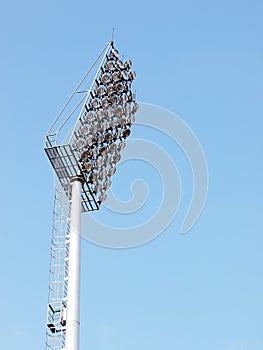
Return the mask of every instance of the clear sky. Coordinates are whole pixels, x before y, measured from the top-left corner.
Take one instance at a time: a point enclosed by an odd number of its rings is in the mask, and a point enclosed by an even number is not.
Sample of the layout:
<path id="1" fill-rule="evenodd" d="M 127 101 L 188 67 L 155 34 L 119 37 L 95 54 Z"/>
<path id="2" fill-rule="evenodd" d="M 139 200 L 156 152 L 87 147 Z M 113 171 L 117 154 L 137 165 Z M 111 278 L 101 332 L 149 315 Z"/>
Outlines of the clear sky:
<path id="1" fill-rule="evenodd" d="M 81 349 L 104 350 L 178 349 L 183 350 L 263 350 L 262 318 L 263 310 L 262 200 L 263 196 L 262 179 L 262 110 L 263 2 L 254 0 L 244 1 L 134 1 L 18 1 L 9 0 L 0 4 L 1 60 L 0 68 L 1 100 L 1 199 L 1 245 L 0 264 L 1 286 L 1 317 L 0 324 L 1 348 L 27 350 L 44 349 L 50 242 L 51 234 L 53 198 L 53 176 L 51 167 L 43 151 L 44 135 L 64 102 L 93 59 L 110 38 L 114 25 L 116 44 L 125 57 L 132 59 L 137 73 L 136 88 L 138 100 L 158 105 L 177 114 L 190 126 L 202 145 L 206 155 L 209 171 L 209 190 L 206 206 L 199 220 L 187 235 L 180 235 L 179 229 L 188 206 L 192 189 L 191 171 L 180 148 L 160 138 L 164 148 L 169 150 L 181 174 L 183 187 L 182 203 L 175 220 L 160 237 L 138 248 L 119 250 L 106 249 L 82 240 Z M 133 167 L 133 175 L 147 176 L 154 205 L 144 212 L 140 220 L 146 220 L 160 197 L 159 179 L 157 173 L 136 162 Z M 123 168 L 114 176 L 113 189 L 123 199 L 129 199 L 131 177 Z M 154 140 L 157 136 L 139 126 L 132 135 Z M 105 219 L 123 223 L 125 219 L 106 215 Z M 128 180 L 117 187 L 118 175 Z"/>

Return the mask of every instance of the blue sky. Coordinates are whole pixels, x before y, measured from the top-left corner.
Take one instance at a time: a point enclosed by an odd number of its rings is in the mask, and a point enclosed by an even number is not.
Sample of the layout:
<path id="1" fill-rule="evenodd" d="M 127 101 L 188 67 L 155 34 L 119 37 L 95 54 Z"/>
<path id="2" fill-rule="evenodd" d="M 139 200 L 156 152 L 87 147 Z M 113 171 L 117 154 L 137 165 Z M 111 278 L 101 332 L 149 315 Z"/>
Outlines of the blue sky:
<path id="1" fill-rule="evenodd" d="M 190 199 L 192 188 L 191 172 L 181 150 L 160 137 L 160 144 L 170 152 L 181 173 L 183 186 L 182 204 L 172 225 L 157 239 L 136 249 L 114 250 L 99 247 L 83 240 L 82 255 L 81 349 L 108 350 L 126 349 L 235 350 L 261 350 L 263 346 L 262 323 L 263 304 L 262 261 L 262 121 L 262 20 L 263 4 L 259 1 L 163 1 L 155 4 L 141 1 L 124 2 L 49 1 L 7 1 L 0 4 L 1 58 L 1 147 L 2 151 L 1 194 L 2 231 L 0 256 L 2 315 L 0 323 L 1 347 L 9 349 L 31 350 L 44 347 L 53 197 L 53 178 L 52 171 L 43 151 L 44 135 L 64 102 L 93 59 L 110 38 L 114 25 L 116 44 L 125 57 L 132 59 L 137 73 L 136 86 L 138 100 L 161 106 L 177 114 L 190 126 L 202 145 L 207 158 L 210 182 L 207 202 L 202 215 L 191 231 L 185 236 L 180 235 L 179 229 Z M 153 203 L 145 213 L 145 220 L 160 197 L 157 174 L 136 163 L 133 167 L 134 173 L 148 177 Z M 120 197 L 129 199 L 129 172 L 119 187 L 113 182 L 113 188 Z M 133 135 L 155 140 L 155 134 L 137 127 Z M 125 219 L 114 217 L 115 225 Z"/>

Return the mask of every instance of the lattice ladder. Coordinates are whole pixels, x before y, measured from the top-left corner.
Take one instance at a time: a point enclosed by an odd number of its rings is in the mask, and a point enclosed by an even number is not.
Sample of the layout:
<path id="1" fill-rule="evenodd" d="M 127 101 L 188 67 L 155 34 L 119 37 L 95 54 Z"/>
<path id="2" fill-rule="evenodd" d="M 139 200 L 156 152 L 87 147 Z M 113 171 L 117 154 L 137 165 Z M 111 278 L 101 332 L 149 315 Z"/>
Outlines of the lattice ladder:
<path id="1" fill-rule="evenodd" d="M 65 349 L 66 325 L 67 299 L 68 273 L 68 266 L 69 246 L 70 242 L 69 238 L 70 228 L 70 202 L 64 191 L 56 189 L 55 194 L 53 214 L 53 224 L 52 231 L 51 252 L 49 290 L 47 318 L 46 343 L 46 350 L 60 350 Z"/>

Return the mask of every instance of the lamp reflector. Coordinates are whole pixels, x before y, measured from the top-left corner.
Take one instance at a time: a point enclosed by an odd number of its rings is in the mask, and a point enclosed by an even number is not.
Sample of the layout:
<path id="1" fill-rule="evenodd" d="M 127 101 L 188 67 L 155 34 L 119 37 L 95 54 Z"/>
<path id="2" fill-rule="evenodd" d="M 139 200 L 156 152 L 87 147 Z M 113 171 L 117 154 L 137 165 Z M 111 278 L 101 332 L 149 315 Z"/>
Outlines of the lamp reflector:
<path id="1" fill-rule="evenodd" d="M 122 94 L 120 97 L 121 103 L 125 103 L 127 100 L 126 94 Z"/>
<path id="2" fill-rule="evenodd" d="M 110 95 L 114 92 L 114 87 L 112 84 L 110 85 L 106 88 L 106 92 L 109 96 Z"/>
<path id="3" fill-rule="evenodd" d="M 114 70 L 115 68 L 114 62 L 110 60 L 110 62 L 109 60 L 106 64 L 106 68 L 110 71 Z"/>
<path id="4" fill-rule="evenodd" d="M 101 103 L 103 107 L 107 107 L 108 105 L 108 100 L 105 96 L 101 101 Z"/>
<path id="5" fill-rule="evenodd" d="M 116 153 L 115 152 L 117 148 L 116 144 L 115 143 L 111 143 L 109 147 L 109 151 L 112 153 Z"/>
<path id="6" fill-rule="evenodd" d="M 122 107 L 121 106 L 117 106 L 115 109 L 115 112 L 116 116 L 121 116 L 122 114 Z"/>
<path id="7" fill-rule="evenodd" d="M 108 174 L 111 176 L 113 176 L 114 175 L 116 171 L 116 167 L 114 166 L 112 166 L 109 170 Z"/>
<path id="8" fill-rule="evenodd" d="M 130 134 L 131 133 L 130 129 L 126 129 L 122 132 L 124 133 L 122 134 L 124 138 L 127 138 Z"/>
<path id="9" fill-rule="evenodd" d="M 116 71 L 112 74 L 112 80 L 115 82 L 119 81 L 120 77 L 119 73 L 120 72 Z"/>
<path id="10" fill-rule="evenodd" d="M 89 179 L 91 183 L 92 181 L 92 183 L 96 181 L 97 179 L 97 173 L 93 173 L 95 172 L 91 173 Z"/>
<path id="11" fill-rule="evenodd" d="M 100 96 L 104 95 L 105 92 L 103 87 L 101 86 L 100 86 L 96 89 L 96 93 L 99 97 Z"/>
<path id="12" fill-rule="evenodd" d="M 95 195 L 96 193 L 97 195 L 100 191 L 101 193 L 102 185 L 98 183 L 97 183 L 94 188 Z"/>
<path id="13" fill-rule="evenodd" d="M 132 114 L 130 117 L 128 117 L 127 121 L 129 124 L 133 124 L 135 122 L 135 118 Z"/>
<path id="14" fill-rule="evenodd" d="M 113 157 L 114 162 L 116 163 L 120 161 L 121 157 L 121 156 L 119 153 L 117 154 Z"/>
<path id="15" fill-rule="evenodd" d="M 76 145 L 75 143 L 77 149 L 81 150 L 84 146 L 84 142 L 83 141 L 79 139 L 79 140 L 76 141 Z"/>
<path id="16" fill-rule="evenodd" d="M 120 93 L 120 91 L 121 93 L 123 89 L 123 85 L 120 83 L 119 82 L 116 86 L 116 92 Z"/>
<path id="17" fill-rule="evenodd" d="M 88 136 L 86 139 L 86 145 L 91 146 L 93 142 L 92 136 Z"/>
<path id="18" fill-rule="evenodd" d="M 100 195 L 99 200 L 101 203 L 105 201 L 107 196 L 106 193 L 104 193 Z"/>
<path id="19" fill-rule="evenodd" d="M 87 160 L 89 156 L 89 152 L 87 151 L 83 151 L 80 156 L 80 160 L 83 161 Z"/>
<path id="20" fill-rule="evenodd" d="M 112 134 L 109 132 L 108 131 L 105 135 L 105 139 L 106 141 L 110 141 L 112 138 Z"/>
<path id="21" fill-rule="evenodd" d="M 117 102 L 117 97 L 115 96 L 113 96 L 109 98 L 109 101 L 111 105 L 115 105 Z"/>
<path id="22" fill-rule="evenodd" d="M 122 71 L 121 76 L 123 80 L 127 80 L 128 79 L 128 75 L 126 71 Z"/>
<path id="23" fill-rule="evenodd" d="M 85 116 L 85 121 L 89 123 L 90 122 L 92 122 L 93 118 L 93 114 L 90 110 Z"/>
<path id="24" fill-rule="evenodd" d="M 117 66 L 121 69 L 125 69 L 125 67 L 122 61 L 121 60 L 117 60 L 116 65 L 117 63 Z"/>
<path id="25" fill-rule="evenodd" d="M 105 155 L 107 151 L 107 147 L 103 146 L 100 148 L 100 153 L 101 155 Z"/>
<path id="26" fill-rule="evenodd" d="M 125 140 L 123 140 L 119 143 L 118 147 L 118 151 L 119 151 L 123 150 L 126 144 Z"/>
<path id="27" fill-rule="evenodd" d="M 103 185 L 104 189 L 106 190 L 110 187 L 112 182 L 111 181 L 109 178 L 107 178 Z"/>
<path id="28" fill-rule="evenodd" d="M 97 108 L 99 105 L 98 100 L 94 99 L 92 99 L 91 102 L 91 104 L 93 108 Z"/>
<path id="29" fill-rule="evenodd" d="M 130 69 L 132 65 L 132 61 L 131 60 L 127 60 L 124 62 L 124 66 L 127 67 L 125 68 L 129 70 Z"/>
<path id="30" fill-rule="evenodd" d="M 91 162 L 87 162 L 85 165 L 85 168 L 88 172 L 92 170 L 92 163 Z"/>
<path id="31" fill-rule="evenodd" d="M 112 55 L 116 58 L 118 58 L 119 54 L 119 51 L 116 49 L 112 49 L 111 54 L 112 52 Z"/>
<path id="32" fill-rule="evenodd" d="M 127 115 L 131 112 L 131 108 L 129 104 L 127 104 L 124 109 L 125 114 Z"/>
<path id="33" fill-rule="evenodd" d="M 107 83 L 111 80 L 110 79 L 108 73 L 104 73 L 101 77 L 102 82 L 106 84 Z"/>
<path id="34" fill-rule="evenodd" d="M 130 80 L 134 80 L 136 76 L 136 73 L 133 71 L 132 70 L 129 74 L 129 78 Z"/>
<path id="35" fill-rule="evenodd" d="M 82 126 L 80 130 L 80 133 L 84 136 L 88 135 L 89 131 L 87 127 L 86 126 Z"/>
<path id="36" fill-rule="evenodd" d="M 120 118 L 119 121 L 119 125 L 121 126 L 125 125 L 126 121 L 126 119 L 124 118 Z"/>
<path id="37" fill-rule="evenodd" d="M 133 110 L 132 109 L 133 113 L 136 113 L 137 112 L 139 108 L 139 104 L 138 103 L 134 103 Z"/>

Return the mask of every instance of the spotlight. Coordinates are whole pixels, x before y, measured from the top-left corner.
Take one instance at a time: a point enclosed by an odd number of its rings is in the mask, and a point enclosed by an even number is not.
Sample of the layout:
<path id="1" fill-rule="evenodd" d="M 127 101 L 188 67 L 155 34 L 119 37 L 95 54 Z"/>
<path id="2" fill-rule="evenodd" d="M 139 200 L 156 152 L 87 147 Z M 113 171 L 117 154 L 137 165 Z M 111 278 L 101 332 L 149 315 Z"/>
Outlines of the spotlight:
<path id="1" fill-rule="evenodd" d="M 98 100 L 94 99 L 92 99 L 91 102 L 92 107 L 94 108 L 98 108 L 99 105 Z"/>
<path id="2" fill-rule="evenodd" d="M 103 146 L 100 148 L 100 153 L 101 155 L 105 155 L 107 151 L 107 147 Z"/>
<path id="3" fill-rule="evenodd" d="M 97 180 L 97 173 L 94 173 L 94 172 L 90 174 L 89 181 L 93 183 L 93 182 Z"/>
<path id="4" fill-rule="evenodd" d="M 119 82 L 116 86 L 116 92 L 118 93 L 122 92 L 123 88 L 123 85 L 120 83 Z"/>
<path id="5" fill-rule="evenodd" d="M 101 193 L 102 185 L 98 183 L 97 183 L 94 188 L 95 195 L 96 193 L 97 195 L 100 191 Z"/>
<path id="6" fill-rule="evenodd" d="M 101 180 L 102 180 L 106 178 L 107 174 L 107 172 L 105 168 L 102 168 L 102 169 L 99 174 L 100 181 Z"/>
<path id="7" fill-rule="evenodd" d="M 106 84 L 107 83 L 111 80 L 110 79 L 108 73 L 104 73 L 101 77 L 102 82 Z"/>
<path id="8" fill-rule="evenodd" d="M 123 140 L 119 143 L 118 147 L 118 151 L 119 151 L 123 150 L 126 144 L 125 140 Z"/>
<path id="9" fill-rule="evenodd" d="M 91 162 L 87 162 L 85 165 L 85 168 L 87 171 L 88 172 L 92 170 L 92 163 Z"/>
<path id="10" fill-rule="evenodd" d="M 96 95 L 100 96 L 104 95 L 105 92 L 103 87 L 101 86 L 99 86 L 96 90 Z"/>
<path id="11" fill-rule="evenodd" d="M 93 142 L 92 136 L 88 136 L 86 139 L 86 145 L 91 146 Z"/>
<path id="12" fill-rule="evenodd" d="M 106 158 L 105 159 L 105 163 L 107 167 L 111 162 L 111 158 L 108 154 Z"/>
<path id="13" fill-rule="evenodd" d="M 129 124 L 133 124 L 135 122 L 135 118 L 132 114 L 130 117 L 128 117 L 127 121 Z"/>
<path id="14" fill-rule="evenodd" d="M 112 139 L 112 134 L 109 132 L 108 131 L 105 135 L 105 139 L 107 143 L 108 142 Z"/>
<path id="15" fill-rule="evenodd" d="M 120 97 L 121 103 L 123 103 L 124 104 L 127 100 L 126 94 L 122 94 Z"/>
<path id="16" fill-rule="evenodd" d="M 102 120 L 104 116 L 104 113 L 102 109 L 98 109 L 100 110 L 97 110 L 96 115 L 99 120 Z"/>
<path id="17" fill-rule="evenodd" d="M 100 195 L 99 199 L 100 203 L 104 202 L 106 199 L 107 195 L 104 193 Z"/>
<path id="18" fill-rule="evenodd" d="M 110 187 L 112 182 L 111 181 L 109 178 L 107 178 L 103 185 L 104 189 L 105 190 L 106 190 Z"/>
<path id="19" fill-rule="evenodd" d="M 119 73 L 120 72 L 116 71 L 112 74 L 112 80 L 115 82 L 119 81 L 120 77 Z"/>
<path id="20" fill-rule="evenodd" d="M 118 131 L 117 130 L 114 134 L 114 140 L 116 140 L 120 138 L 120 132 Z"/>
<path id="21" fill-rule="evenodd" d="M 136 76 L 136 73 L 133 71 L 132 70 L 129 74 L 129 78 L 130 80 L 134 80 Z"/>
<path id="22" fill-rule="evenodd" d="M 98 123 L 93 123 L 90 128 L 91 131 L 93 135 L 98 131 Z"/>
<path id="23" fill-rule="evenodd" d="M 116 65 L 117 63 L 118 68 L 123 69 L 125 69 L 125 66 L 124 66 L 122 61 L 121 60 L 117 60 Z"/>
<path id="24" fill-rule="evenodd" d="M 131 67 L 132 65 L 132 64 L 131 60 L 126 60 L 124 63 L 124 65 L 128 71 Z"/>
<path id="25" fill-rule="evenodd" d="M 100 125 L 101 131 L 103 131 L 107 129 L 108 125 L 107 121 L 103 121 Z"/>
<path id="26" fill-rule="evenodd" d="M 107 107 L 108 105 L 108 100 L 105 96 L 101 101 L 101 103 L 103 107 Z"/>
<path id="27" fill-rule="evenodd" d="M 106 89 L 106 91 L 107 95 L 111 95 L 114 91 L 114 86 L 113 85 L 109 85 Z"/>
<path id="28" fill-rule="evenodd" d="M 118 50 L 113 48 L 111 52 L 112 55 L 116 58 L 118 58 L 119 54 Z"/>
<path id="29" fill-rule="evenodd" d="M 98 135 L 97 138 L 97 145 L 100 145 L 103 141 L 103 137 L 100 135 Z"/>
<path id="30" fill-rule="evenodd" d="M 126 71 L 122 71 L 121 74 L 121 76 L 123 80 L 127 80 L 128 79 L 128 75 Z"/>
<path id="31" fill-rule="evenodd" d="M 99 157 L 96 161 L 96 166 L 95 164 L 97 170 L 98 169 L 101 167 L 102 163 L 102 159 L 100 158 Z"/>
<path id="32" fill-rule="evenodd" d="M 92 153 L 92 157 L 95 158 L 97 158 L 98 154 L 98 150 L 95 148 L 93 148 L 91 152 Z"/>
<path id="33" fill-rule="evenodd" d="M 123 132 L 122 136 L 125 138 L 127 138 L 130 134 L 131 133 L 130 129 L 125 129 Z"/>
<path id="34" fill-rule="evenodd" d="M 87 151 L 83 151 L 80 156 L 80 160 L 83 161 L 87 160 L 89 156 L 89 152 Z"/>
<path id="35" fill-rule="evenodd" d="M 134 103 L 134 105 L 132 111 L 134 113 L 136 113 L 137 112 L 139 108 L 139 104 L 138 103 Z"/>
<path id="36" fill-rule="evenodd" d="M 120 161 L 121 157 L 121 156 L 119 153 L 117 154 L 113 157 L 114 162 L 117 163 Z"/>
<path id="37" fill-rule="evenodd" d="M 109 101 L 111 105 L 115 105 L 117 102 L 117 97 L 115 96 L 113 96 L 109 98 Z"/>
<path id="38" fill-rule="evenodd" d="M 135 100 L 135 96 L 132 92 L 129 96 L 128 100 L 130 101 L 128 102 L 134 102 Z"/>
<path id="39" fill-rule="evenodd" d="M 93 114 L 90 110 L 85 116 L 85 121 L 89 123 L 92 122 L 94 117 L 93 118 Z"/>
<path id="40" fill-rule="evenodd" d="M 122 114 L 122 107 L 118 106 L 115 108 L 115 112 L 116 116 L 121 116 Z"/>
<path id="41" fill-rule="evenodd" d="M 106 64 L 106 69 L 108 69 L 110 71 L 114 70 L 115 68 L 114 62 L 112 61 L 108 61 Z"/>
<path id="42" fill-rule="evenodd" d="M 130 83 L 129 81 L 125 83 L 125 89 L 126 91 L 130 91 L 131 89 L 131 81 Z"/>
<path id="43" fill-rule="evenodd" d="M 131 108 L 129 104 L 127 104 L 124 109 L 124 113 L 127 115 L 131 112 Z"/>
<path id="44" fill-rule="evenodd" d="M 126 119 L 124 118 L 120 118 L 119 121 L 119 125 L 121 126 L 125 125 L 126 121 Z"/>
<path id="45" fill-rule="evenodd" d="M 114 120 L 113 119 L 110 123 L 110 128 L 112 129 L 116 128 L 117 124 L 118 123 Z"/>
<path id="46" fill-rule="evenodd" d="M 109 147 L 109 151 L 112 153 L 115 153 L 117 148 L 117 147 L 115 143 L 111 143 Z"/>
<path id="47" fill-rule="evenodd" d="M 75 143 L 77 149 L 80 150 L 84 147 L 84 142 L 83 141 L 79 139 L 79 140 L 76 141 L 76 145 Z"/>
<path id="48" fill-rule="evenodd" d="M 82 126 L 80 129 L 80 133 L 84 136 L 88 135 L 89 133 L 89 131 L 87 127 L 86 126 Z"/>
<path id="49" fill-rule="evenodd" d="M 115 165 L 111 167 L 108 172 L 109 176 L 113 176 L 115 174 L 116 170 L 116 169 Z"/>

